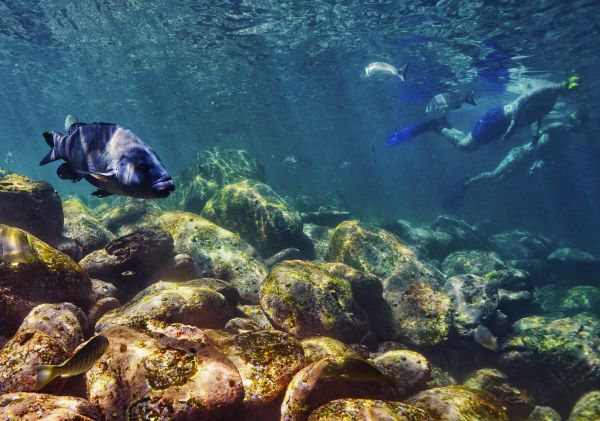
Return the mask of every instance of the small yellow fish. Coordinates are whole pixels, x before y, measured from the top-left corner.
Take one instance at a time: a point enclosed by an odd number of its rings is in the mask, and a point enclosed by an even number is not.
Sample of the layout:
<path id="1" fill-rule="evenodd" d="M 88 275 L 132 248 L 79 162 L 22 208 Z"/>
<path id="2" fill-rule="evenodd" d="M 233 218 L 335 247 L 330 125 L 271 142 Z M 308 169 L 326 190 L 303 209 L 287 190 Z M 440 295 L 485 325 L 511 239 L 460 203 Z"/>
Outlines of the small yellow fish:
<path id="1" fill-rule="evenodd" d="M 35 386 L 35 390 L 39 390 L 57 377 L 61 377 L 65 378 L 75 376 L 84 373 L 89 370 L 104 353 L 108 347 L 109 343 L 108 339 L 102 335 L 98 335 L 93 337 L 79 349 L 80 350 L 61 364 L 57 365 L 45 365 L 37 368 L 37 382 Z"/>
<path id="2" fill-rule="evenodd" d="M 4 261 L 13 266 L 15 266 L 21 263 L 33 263 L 35 259 L 28 235 L 26 232 L 19 229 L 0 224 L 0 261 Z"/>

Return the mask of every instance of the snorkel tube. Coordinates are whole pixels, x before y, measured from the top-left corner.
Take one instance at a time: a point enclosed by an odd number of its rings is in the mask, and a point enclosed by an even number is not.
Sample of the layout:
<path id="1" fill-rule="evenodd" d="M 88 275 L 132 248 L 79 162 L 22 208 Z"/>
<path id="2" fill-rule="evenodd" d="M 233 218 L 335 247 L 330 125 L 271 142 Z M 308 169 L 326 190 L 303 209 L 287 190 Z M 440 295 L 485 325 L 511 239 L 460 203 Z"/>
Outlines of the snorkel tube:
<path id="1" fill-rule="evenodd" d="M 564 82 L 563 80 L 562 86 L 567 90 L 573 90 L 578 87 L 581 81 L 580 77 L 576 75 L 573 75 L 568 77 Z"/>

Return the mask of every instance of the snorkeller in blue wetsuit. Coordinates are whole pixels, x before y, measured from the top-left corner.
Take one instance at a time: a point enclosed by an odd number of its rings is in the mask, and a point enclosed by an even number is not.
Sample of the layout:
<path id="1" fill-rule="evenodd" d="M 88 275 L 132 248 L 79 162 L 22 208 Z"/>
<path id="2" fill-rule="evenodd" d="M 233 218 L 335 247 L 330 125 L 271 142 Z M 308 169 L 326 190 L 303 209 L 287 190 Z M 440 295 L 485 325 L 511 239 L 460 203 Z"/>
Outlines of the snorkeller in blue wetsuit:
<path id="1" fill-rule="evenodd" d="M 426 122 L 401 129 L 388 137 L 386 143 L 390 146 L 408 141 L 423 133 L 431 131 L 437 132 L 457 148 L 464 151 L 474 151 L 487 144 L 497 139 L 505 139 L 510 137 L 516 129 L 529 125 L 534 124 L 539 128 L 543 119 L 553 108 L 559 96 L 572 90 L 579 86 L 580 77 L 572 76 L 561 84 L 548 83 L 525 92 L 514 101 L 502 107 L 493 108 L 486 112 L 477 122 L 474 128 L 467 134 L 457 129 L 451 127 L 444 116 Z"/>

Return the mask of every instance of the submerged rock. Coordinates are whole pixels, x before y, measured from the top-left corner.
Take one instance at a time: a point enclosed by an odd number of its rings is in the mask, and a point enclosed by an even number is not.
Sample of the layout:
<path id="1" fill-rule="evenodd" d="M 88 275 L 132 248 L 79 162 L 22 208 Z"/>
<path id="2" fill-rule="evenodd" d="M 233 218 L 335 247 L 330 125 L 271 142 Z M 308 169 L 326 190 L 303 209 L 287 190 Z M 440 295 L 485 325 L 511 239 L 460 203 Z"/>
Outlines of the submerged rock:
<path id="1" fill-rule="evenodd" d="M 0 393 L 19 392 L 23 391 L 27 392 L 34 391 L 37 381 L 37 367 L 43 365 L 60 364 L 70 355 L 63 346 L 61 341 L 37 329 L 27 329 L 18 331 L 0 350 Z M 54 383 L 47 386 L 46 390 L 57 392 L 61 385 Z"/>
<path id="2" fill-rule="evenodd" d="M 261 286 L 260 295 L 260 303 L 263 310 L 275 327 L 283 330 L 301 339 L 317 335 L 328 336 L 348 342 L 359 342 L 368 335 L 370 330 L 367 315 L 354 300 L 350 282 L 331 275 L 321 265 L 303 261 L 285 261 L 274 267 Z"/>
<path id="3" fill-rule="evenodd" d="M 404 397 L 419 390 L 424 389 L 428 380 L 430 379 L 431 369 L 429 362 L 424 356 L 416 352 L 407 350 L 395 350 L 386 352 L 374 359 L 373 364 L 380 369 L 382 373 L 393 379 L 398 397 Z"/>
<path id="4" fill-rule="evenodd" d="M 546 406 L 536 406 L 532 412 L 526 420 L 527 421 L 562 421 L 562 418 L 558 412 L 551 408 Z"/>
<path id="5" fill-rule="evenodd" d="M 326 257 L 329 246 L 329 243 L 334 230 L 332 228 L 306 223 L 303 226 L 303 231 L 306 236 L 311 240 L 314 245 L 315 253 L 315 258 L 318 260 L 326 260 Z"/>
<path id="6" fill-rule="evenodd" d="M 488 243 L 483 234 L 475 227 L 461 219 L 446 215 L 441 215 L 436 218 L 431 225 L 432 229 L 449 234 L 452 238 L 452 240 L 449 247 L 453 250 L 483 250 L 487 249 Z"/>
<path id="7" fill-rule="evenodd" d="M 292 376 L 304 366 L 304 352 L 302 347 L 296 339 L 282 332 L 272 330 L 268 331 L 248 332 L 239 334 L 228 340 L 220 347 L 237 368 L 242 378 L 245 393 L 244 406 L 248 409 L 265 406 L 284 393 L 286 387 Z"/>
<path id="8" fill-rule="evenodd" d="M 230 283 L 238 290 L 242 301 L 246 303 L 254 304 L 258 303 L 258 291 L 262 280 L 266 277 L 268 270 L 262 259 L 253 247 L 241 240 L 239 236 L 228 231 L 197 215 L 183 212 L 167 212 L 152 220 L 173 237 L 175 254 L 186 254 L 194 261 L 196 269 L 196 277 L 209 277 L 221 279 Z"/>
<path id="9" fill-rule="evenodd" d="M 568 289 L 560 301 L 558 306 L 558 310 L 568 314 L 574 314 L 587 311 L 600 315 L 600 288 L 592 286 L 587 286 L 581 285 Z"/>
<path id="10" fill-rule="evenodd" d="M 47 394 L 37 393 L 18 392 L 16 393 L 8 393 L 0 395 L 0 419 L 7 420 L 33 420 L 80 421 L 93 421 L 100 420 L 101 416 L 96 407 L 86 400 L 81 398 L 69 396 L 56 396 Z"/>
<path id="11" fill-rule="evenodd" d="M 312 363 L 328 357 L 337 358 L 343 358 L 347 357 L 360 358 L 357 352 L 342 342 L 333 338 L 322 336 L 316 336 L 303 339 L 300 344 L 304 350 L 306 363 Z"/>
<path id="12" fill-rule="evenodd" d="M 504 371 L 520 386 L 524 387 L 535 397 L 536 401 L 542 404 L 550 403 L 559 410 L 568 409 L 580 395 L 588 390 L 590 386 L 600 382 L 600 322 L 589 315 L 581 314 L 570 318 L 554 319 L 535 316 L 522 319 L 513 325 L 513 333 L 505 343 L 500 361 Z"/>
<path id="13" fill-rule="evenodd" d="M 487 273 L 505 269 L 507 268 L 506 264 L 502 261 L 497 253 L 493 252 L 488 252 L 476 250 L 469 250 L 465 251 L 458 251 L 451 254 L 442 262 L 442 271 L 449 277 L 457 275 L 468 274 L 483 276 Z"/>
<path id="14" fill-rule="evenodd" d="M 110 230 L 114 233 L 120 236 L 128 234 L 145 216 L 155 214 L 159 209 L 148 201 L 128 198 L 128 199 L 114 203 L 110 206 L 107 205 L 107 209 L 95 208 L 96 212 L 100 217 L 102 223 Z"/>
<path id="15" fill-rule="evenodd" d="M 143 331 L 121 326 L 117 326 L 102 331 L 109 341 L 109 347 L 105 353 L 85 375 L 86 379 L 88 399 L 99 409 L 106 420 L 147 419 L 228 419 L 241 405 L 244 395 L 241 377 L 232 362 L 206 342 L 182 336 L 178 339 L 168 336 L 157 338 Z"/>
<path id="16" fill-rule="evenodd" d="M 366 421 L 377 421 L 381 420 L 390 421 L 431 421 L 432 419 L 430 414 L 424 410 L 401 402 L 364 399 L 338 399 L 321 406 L 310 415 L 308 421 L 329 421 L 333 420 L 342 421 L 353 421 L 357 420 Z"/>
<path id="17" fill-rule="evenodd" d="M 384 340 L 394 340 L 408 343 L 412 345 L 421 346 L 435 345 L 447 340 L 451 324 L 451 301 L 448 295 L 438 290 L 428 283 L 422 282 L 417 282 L 403 288 L 397 288 L 393 285 L 388 285 L 384 290 L 384 300 L 370 309 L 369 314 L 374 330 L 378 338 Z"/>
<path id="18" fill-rule="evenodd" d="M 600 419 L 600 390 L 594 390 L 582 396 L 576 403 L 567 421 L 596 421 Z"/>
<path id="19" fill-rule="evenodd" d="M 171 196 L 176 208 L 192 212 L 200 213 L 206 202 L 211 197 L 225 185 L 248 179 L 265 181 L 265 171 L 262 163 L 257 160 L 244 150 L 220 148 L 215 148 L 198 152 L 194 160 L 182 173 L 178 180 L 178 188 Z"/>
<path id="20" fill-rule="evenodd" d="M 393 391 L 387 378 L 375 367 L 362 359 L 348 358 L 325 358 L 309 365 L 298 372 L 289 383 L 281 408 L 281 421 L 305 421 L 313 410 L 326 403 L 336 399 L 347 398 L 385 399 L 393 396 Z"/>
<path id="21" fill-rule="evenodd" d="M 433 415 L 433 419 L 441 421 L 508 421 L 508 417 L 501 403 L 494 396 L 487 392 L 482 390 L 461 386 L 450 386 L 446 387 L 440 387 L 423 391 L 405 401 L 409 404 L 426 410 Z"/>
<path id="22" fill-rule="evenodd" d="M 51 244 L 55 245 L 61 240 L 64 218 L 62 205 L 59 195 L 51 185 L 44 181 L 36 181 L 24 176 L 16 174 L 9 174 L 0 178 L 0 223 L 22 229 Z"/>
<path id="23" fill-rule="evenodd" d="M 442 260 L 452 252 L 452 245 L 453 237 L 449 233 L 422 227 L 418 228 L 414 228 L 407 221 L 401 220 L 396 221 L 384 224 L 383 228 L 397 235 L 401 240 L 405 241 L 418 250 L 420 255 L 432 259 L 438 259 Z"/>
<path id="24" fill-rule="evenodd" d="M 498 233 L 489 238 L 492 250 L 497 252 L 503 259 L 545 259 L 551 252 L 555 246 L 554 242 L 546 236 L 521 230 L 514 230 L 506 232 Z"/>
<path id="25" fill-rule="evenodd" d="M 512 385 L 507 376 L 498 370 L 492 369 L 481 369 L 476 372 L 467 379 L 463 384 L 466 386 L 483 390 L 495 396 L 502 404 L 506 409 L 509 419 L 517 421 L 526 419 L 532 412 L 535 406 L 535 402 L 531 396 L 525 390 Z"/>
<path id="26" fill-rule="evenodd" d="M 585 281 L 596 276 L 600 268 L 600 258 L 588 252 L 578 249 L 577 248 L 560 248 L 554 251 L 548 256 L 547 260 L 555 274 L 563 278 L 567 278 Z"/>
<path id="27" fill-rule="evenodd" d="M 83 269 L 70 258 L 32 235 L 21 230 L 0 224 L 0 334 L 8 336 L 12 335 L 27 313 L 35 306 L 42 303 L 71 302 L 85 310 L 91 305 L 90 296 L 92 291 L 90 279 Z"/>
<path id="28" fill-rule="evenodd" d="M 144 328 L 149 321 L 157 321 L 169 323 L 180 323 L 205 328 L 222 328 L 229 319 L 233 317 L 235 305 L 235 290 L 223 281 L 207 279 L 198 279 L 185 282 L 159 282 L 154 284 L 137 294 L 130 302 L 119 308 L 110 311 L 103 315 L 96 324 L 96 331 L 99 332 L 112 326 L 118 325 Z"/>
<path id="29" fill-rule="evenodd" d="M 58 247 L 61 251 L 78 261 L 88 254 L 105 246 L 115 237 L 80 200 L 74 199 L 69 199 L 63 202 L 64 222 L 63 235 L 64 239 Z"/>
<path id="30" fill-rule="evenodd" d="M 327 260 L 335 262 L 342 262 L 364 272 L 372 273 L 383 280 L 394 276 L 396 284 L 408 284 L 419 281 L 423 281 L 438 285 L 443 283 L 443 275 L 433 267 L 419 259 L 412 248 L 403 243 L 394 235 L 380 228 L 354 220 L 350 220 L 342 223 L 335 228 L 330 243 L 327 256 Z"/>
<path id="31" fill-rule="evenodd" d="M 303 233 L 300 214 L 290 208 L 286 202 L 269 186 L 257 181 L 245 180 L 224 187 L 207 201 L 202 211 L 202 216 L 215 223 L 238 234 L 252 245 L 264 256 L 269 256 L 285 248 L 294 247 L 299 249 L 309 258 L 314 257 L 314 249 L 311 242 Z"/>
<path id="32" fill-rule="evenodd" d="M 301 218 L 303 223 L 308 223 L 315 224 L 321 226 L 334 227 L 343 221 L 351 219 L 351 214 L 347 211 L 332 210 L 326 209 L 321 209 L 321 210 L 309 212 L 301 212 Z"/>
<path id="33" fill-rule="evenodd" d="M 241 305 L 237 307 L 238 313 L 243 316 L 257 323 L 262 329 L 266 329 L 269 330 L 274 328 L 271 323 L 266 316 L 262 309 L 259 305 Z"/>
<path id="34" fill-rule="evenodd" d="M 277 264 L 282 262 L 286 260 L 298 260 L 302 259 L 302 254 L 300 250 L 296 248 L 287 248 L 278 252 L 264 261 L 267 267 L 271 268 Z"/>

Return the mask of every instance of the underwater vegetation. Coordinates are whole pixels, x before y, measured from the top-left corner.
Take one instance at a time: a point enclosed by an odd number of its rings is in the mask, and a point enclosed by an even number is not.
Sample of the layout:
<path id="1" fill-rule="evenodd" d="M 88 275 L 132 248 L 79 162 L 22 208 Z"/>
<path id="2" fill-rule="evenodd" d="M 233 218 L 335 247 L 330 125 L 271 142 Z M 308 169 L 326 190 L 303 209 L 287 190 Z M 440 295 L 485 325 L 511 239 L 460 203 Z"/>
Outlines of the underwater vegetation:
<path id="1" fill-rule="evenodd" d="M 129 420 L 133 419 L 244 420 L 467 420 L 480 421 L 560 419 L 573 411 L 569 420 L 592 420 L 600 418 L 600 289 L 588 281 L 600 268 L 600 258 L 547 236 L 522 230 L 494 232 L 450 215 L 440 215 L 431 224 L 416 227 L 403 220 L 367 223 L 353 218 L 342 203 L 319 197 L 284 197 L 268 184 L 263 165 L 245 150 L 213 149 L 200 152 L 176 180 L 179 187 L 170 198 L 152 202 L 129 198 L 89 199 L 61 198 L 50 184 L 5 171 L 0 179 L 0 335 L 0 417 L 8 419 L 37 419 Z M 40 366 L 51 366 L 55 373 L 40 383 Z M 54 217 L 49 220 L 29 216 L 41 209 Z"/>

